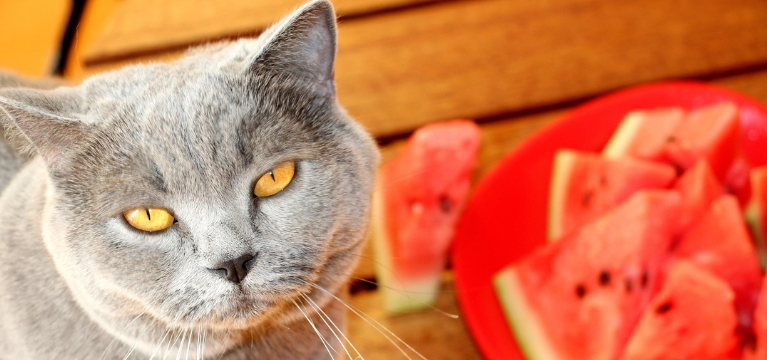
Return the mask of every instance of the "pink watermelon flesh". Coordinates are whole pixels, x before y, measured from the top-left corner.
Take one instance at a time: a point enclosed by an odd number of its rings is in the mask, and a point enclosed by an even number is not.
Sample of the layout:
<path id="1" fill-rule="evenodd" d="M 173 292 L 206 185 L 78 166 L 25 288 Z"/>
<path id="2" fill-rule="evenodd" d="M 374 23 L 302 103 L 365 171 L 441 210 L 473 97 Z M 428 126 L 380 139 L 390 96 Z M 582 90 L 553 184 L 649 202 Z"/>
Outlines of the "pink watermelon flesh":
<path id="1" fill-rule="evenodd" d="M 751 192 L 750 175 L 752 167 L 742 156 L 735 159 L 725 175 L 724 185 L 728 192 L 734 195 L 738 198 L 739 204 L 744 208 L 746 207 L 751 196 Z"/>
<path id="2" fill-rule="evenodd" d="M 711 360 L 740 359 L 739 339 L 736 334 L 737 316 L 733 307 L 734 294 L 726 283 L 713 274 L 690 262 L 684 261 L 677 261 L 672 264 L 661 289 L 654 297 L 642 315 L 624 350 L 621 360 L 677 360 L 682 359 Z"/>
<path id="3" fill-rule="evenodd" d="M 465 204 L 470 187 L 471 172 L 475 166 L 481 135 L 479 127 L 473 121 L 460 120 L 450 122 L 427 125 L 415 131 L 401 152 L 381 170 L 374 202 L 374 238 L 377 267 L 376 275 L 389 312 L 401 312 L 430 305 L 433 301 L 439 284 L 441 272 L 446 265 L 448 249 L 454 233 L 454 227 Z"/>
<path id="4" fill-rule="evenodd" d="M 672 132 L 682 120 L 685 114 L 683 109 L 677 107 L 632 111 L 625 116 L 603 150 L 603 156 L 610 158 L 632 157 L 645 160 L 660 161 L 665 161 L 665 147 L 668 139 Z"/>
<path id="5" fill-rule="evenodd" d="M 752 315 L 756 305 L 761 283 L 761 270 L 755 249 L 743 219 L 741 210 L 736 198 L 730 195 L 723 195 L 712 202 L 708 210 L 682 237 L 674 249 L 674 256 L 688 259 L 692 261 L 726 281 L 732 288 L 735 294 L 735 304 L 738 315 L 741 333 L 744 339 L 750 338 L 752 323 Z"/>
<path id="6" fill-rule="evenodd" d="M 622 204 L 567 235 L 559 241 L 545 246 L 522 260 L 500 271 L 494 280 L 498 296 L 519 343 L 529 360 L 547 359 L 578 360 L 608 360 L 617 358 L 644 308 L 657 288 L 656 279 L 667 256 L 673 235 L 678 225 L 674 218 L 681 210 L 681 198 L 677 191 L 663 190 L 648 190 L 638 192 Z"/>
<path id="7" fill-rule="evenodd" d="M 750 176 L 751 197 L 745 211 L 746 219 L 755 238 L 761 262 L 763 266 L 767 265 L 767 245 L 765 239 L 767 228 L 767 196 L 767 166 L 761 166 L 756 168 L 752 169 Z"/>
<path id="8" fill-rule="evenodd" d="M 548 239 L 553 240 L 575 229 L 585 222 L 601 214 L 626 199 L 638 190 L 667 187 L 674 179 L 676 175 L 675 169 L 669 165 L 631 158 L 613 159 L 606 159 L 597 154 L 567 150 L 559 150 L 555 156 L 549 199 L 548 222 Z"/>
<path id="9" fill-rule="evenodd" d="M 690 112 L 687 116 L 674 130 L 668 140 L 666 151 L 669 159 L 681 169 L 687 169 L 691 167 L 700 159 L 705 159 L 711 166 L 718 179 L 724 180 L 728 171 L 736 156 L 739 146 L 738 141 L 740 132 L 739 125 L 738 108 L 734 104 L 726 102 L 707 106 Z"/>
<path id="10" fill-rule="evenodd" d="M 680 233 L 686 230 L 696 220 L 707 211 L 711 202 L 725 192 L 705 160 L 700 160 L 677 179 L 674 188 L 680 191 L 683 201 L 683 211 L 679 214 L 681 227 Z"/>

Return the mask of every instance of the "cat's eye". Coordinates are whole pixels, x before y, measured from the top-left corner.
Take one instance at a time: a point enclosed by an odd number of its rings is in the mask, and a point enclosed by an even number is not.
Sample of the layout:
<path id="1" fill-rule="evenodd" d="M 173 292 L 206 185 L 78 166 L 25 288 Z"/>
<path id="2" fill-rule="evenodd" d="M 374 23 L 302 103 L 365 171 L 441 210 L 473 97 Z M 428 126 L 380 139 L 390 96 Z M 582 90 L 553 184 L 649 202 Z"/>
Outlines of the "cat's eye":
<path id="1" fill-rule="evenodd" d="M 128 224 L 136 229 L 147 232 L 154 232 L 164 230 L 173 225 L 175 219 L 172 214 L 166 210 L 159 208 L 136 208 L 123 213 L 123 216 Z"/>
<path id="2" fill-rule="evenodd" d="M 295 173 L 295 162 L 291 161 L 287 161 L 280 164 L 261 176 L 257 181 L 254 188 L 254 195 L 260 198 L 271 196 L 278 193 L 291 183 Z"/>

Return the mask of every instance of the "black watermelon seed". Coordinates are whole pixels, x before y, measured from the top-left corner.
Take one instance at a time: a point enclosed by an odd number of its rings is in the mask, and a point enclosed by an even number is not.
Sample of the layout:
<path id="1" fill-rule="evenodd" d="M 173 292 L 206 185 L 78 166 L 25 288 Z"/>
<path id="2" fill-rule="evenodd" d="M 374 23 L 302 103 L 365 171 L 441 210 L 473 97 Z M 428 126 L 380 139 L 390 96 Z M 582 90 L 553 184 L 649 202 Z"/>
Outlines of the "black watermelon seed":
<path id="1" fill-rule="evenodd" d="M 575 289 L 576 295 L 579 298 L 583 298 L 586 294 L 587 292 L 586 287 L 582 284 L 578 284 Z"/>
<path id="2" fill-rule="evenodd" d="M 647 287 L 649 280 L 649 271 L 646 269 L 645 269 L 642 274 L 640 280 L 640 285 L 643 289 Z"/>
<path id="3" fill-rule="evenodd" d="M 604 269 L 601 273 L 600 271 L 599 280 L 600 285 L 604 286 L 608 286 L 610 284 L 611 280 L 611 276 L 609 272 L 605 270 Z"/>
<path id="4" fill-rule="evenodd" d="M 600 185 L 604 187 L 606 187 L 608 182 L 607 181 L 606 175 L 605 177 L 604 175 L 600 177 Z"/>
<path id="5" fill-rule="evenodd" d="M 661 304 L 655 309 L 655 312 L 658 314 L 663 314 L 669 311 L 673 308 L 672 304 L 669 302 L 665 302 Z"/>
<path id="6" fill-rule="evenodd" d="M 670 136 L 667 138 L 667 142 L 669 143 L 673 143 L 677 141 L 677 140 L 674 136 Z"/>
<path id="7" fill-rule="evenodd" d="M 582 199 L 582 206 L 585 207 L 589 207 L 593 198 L 594 194 L 594 191 L 592 190 L 587 190 L 583 195 L 581 201 Z"/>
<path id="8" fill-rule="evenodd" d="M 631 293 L 633 289 L 633 283 L 631 279 L 627 278 L 624 283 L 626 292 Z"/>
<path id="9" fill-rule="evenodd" d="M 447 197 L 444 196 L 440 198 L 440 206 L 442 211 L 446 213 L 450 212 L 451 208 L 452 210 L 452 205 L 450 201 Z"/>

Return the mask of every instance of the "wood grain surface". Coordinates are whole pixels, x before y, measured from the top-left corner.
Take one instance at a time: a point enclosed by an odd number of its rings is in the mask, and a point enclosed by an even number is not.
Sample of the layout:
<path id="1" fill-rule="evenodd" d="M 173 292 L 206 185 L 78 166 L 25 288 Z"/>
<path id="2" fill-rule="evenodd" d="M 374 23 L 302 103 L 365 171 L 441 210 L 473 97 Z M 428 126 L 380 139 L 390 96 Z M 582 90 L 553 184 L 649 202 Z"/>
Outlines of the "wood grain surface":
<path id="1" fill-rule="evenodd" d="M 225 2 L 202 0 L 133 0 L 125 1 L 95 44 L 85 55 L 85 62 L 90 64 L 131 57 L 139 54 L 154 53 L 217 39 L 238 36 L 245 34 L 255 35 L 274 22 L 306 2 L 302 0 L 229 0 Z M 353 17 L 369 13 L 400 8 L 439 0 L 334 0 L 334 5 L 338 14 L 343 17 Z"/>
<path id="2" fill-rule="evenodd" d="M 677 78 L 713 78 L 723 74 L 739 73 L 767 65 L 767 2 L 759 0 L 643 0 L 629 1 L 585 0 L 530 1 L 524 0 L 476 0 L 472 1 L 446 1 L 342 21 L 339 27 L 339 49 L 336 69 L 339 98 L 349 111 L 378 137 L 401 136 L 426 123 L 456 118 L 497 119 L 557 107 L 625 86 L 655 80 Z M 90 67 L 90 73 L 111 69 L 128 63 L 160 59 L 169 60 L 180 55 L 178 51 Z M 125 6 L 132 3 L 147 0 L 125 0 Z"/>

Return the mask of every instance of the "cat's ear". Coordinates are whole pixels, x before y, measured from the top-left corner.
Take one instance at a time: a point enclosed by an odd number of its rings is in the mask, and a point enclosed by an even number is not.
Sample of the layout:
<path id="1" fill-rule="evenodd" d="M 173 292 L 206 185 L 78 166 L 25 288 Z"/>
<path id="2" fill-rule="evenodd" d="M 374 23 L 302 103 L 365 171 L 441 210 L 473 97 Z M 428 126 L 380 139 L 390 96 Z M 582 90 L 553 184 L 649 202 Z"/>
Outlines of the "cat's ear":
<path id="1" fill-rule="evenodd" d="M 0 90 L 0 120 L 11 136 L 21 138 L 22 142 L 36 150 L 51 167 L 62 160 L 62 154 L 73 145 L 83 140 L 88 133 L 86 124 L 77 119 L 82 105 L 82 98 L 75 89 L 63 87 L 53 90 L 45 90 L 25 89 L 21 88 Z"/>
<path id="2" fill-rule="evenodd" d="M 251 64 L 251 70 L 260 71 L 273 69 L 298 74 L 314 81 L 320 91 L 334 92 L 333 73 L 336 50 L 336 19 L 333 7 L 329 1 L 324 0 L 310 2 L 276 25 L 265 32 L 262 36 L 266 37 L 266 43 Z"/>

